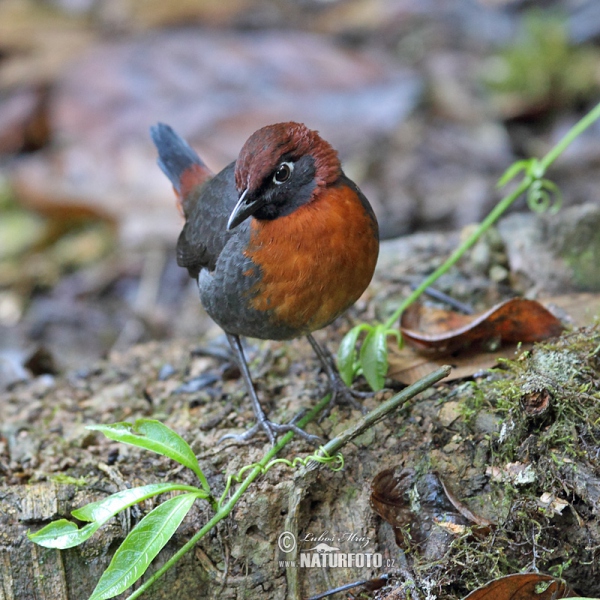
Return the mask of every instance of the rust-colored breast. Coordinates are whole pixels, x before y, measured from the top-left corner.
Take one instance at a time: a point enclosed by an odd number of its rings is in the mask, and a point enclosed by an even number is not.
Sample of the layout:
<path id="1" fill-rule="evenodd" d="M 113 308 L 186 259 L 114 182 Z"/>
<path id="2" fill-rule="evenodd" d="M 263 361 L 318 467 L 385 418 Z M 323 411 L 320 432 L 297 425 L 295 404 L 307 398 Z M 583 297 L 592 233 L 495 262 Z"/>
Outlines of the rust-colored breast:
<path id="1" fill-rule="evenodd" d="M 252 307 L 261 311 L 271 311 L 272 319 L 298 331 L 298 336 L 326 326 L 356 301 L 370 283 L 377 259 L 379 246 L 376 226 L 353 190 L 347 187 L 326 188 L 318 198 L 304 205 L 289 215 L 269 221 L 252 220 L 250 243 L 245 253 L 260 269 L 261 279 L 250 291 Z"/>

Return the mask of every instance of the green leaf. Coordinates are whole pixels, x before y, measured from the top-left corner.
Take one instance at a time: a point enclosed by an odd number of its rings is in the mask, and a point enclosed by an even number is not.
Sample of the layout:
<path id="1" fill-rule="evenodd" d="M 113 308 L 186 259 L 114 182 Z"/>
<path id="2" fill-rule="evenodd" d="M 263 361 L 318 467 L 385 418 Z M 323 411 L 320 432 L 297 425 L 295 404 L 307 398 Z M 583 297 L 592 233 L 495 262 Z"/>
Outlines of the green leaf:
<path id="1" fill-rule="evenodd" d="M 176 531 L 198 496 L 197 494 L 191 493 L 177 496 L 161 504 L 145 516 L 126 538 L 114 555 L 109 566 L 101 577 L 89 600 L 103 600 L 111 598 L 123 592 L 143 575 L 152 561 Z"/>
<path id="2" fill-rule="evenodd" d="M 121 491 L 106 498 L 86 505 L 71 512 L 74 517 L 79 520 L 89 522 L 96 522 L 101 526 L 118 513 L 134 504 L 160 494 L 175 491 L 186 491 L 197 494 L 199 497 L 206 498 L 207 494 L 203 491 L 191 486 L 186 486 L 179 484 L 164 483 L 162 484 L 151 484 Z"/>
<path id="3" fill-rule="evenodd" d="M 143 448 L 168 457 L 189 468 L 197 475 L 205 491 L 210 494 L 210 488 L 204 475 L 192 450 L 185 440 L 171 429 L 157 420 L 145 419 L 138 419 L 133 426 L 127 422 L 122 422 L 109 425 L 96 425 L 88 426 L 87 429 L 99 431 L 110 439 Z"/>
<path id="4" fill-rule="evenodd" d="M 391 336 L 395 338 L 399 348 L 403 347 L 403 340 L 400 331 L 397 329 L 387 329 L 386 332 L 386 337 Z"/>
<path id="5" fill-rule="evenodd" d="M 35 543 L 41 546 L 48 548 L 67 549 L 79 545 L 91 537 L 96 532 L 100 525 L 96 523 L 91 523 L 80 529 L 76 524 L 65 519 L 61 519 L 50 523 L 35 533 L 27 533 L 28 538 Z"/>
<path id="6" fill-rule="evenodd" d="M 531 160 L 521 160 L 511 164 L 508 168 L 500 178 L 497 183 L 497 188 L 503 187 L 517 175 L 523 171 L 527 171 L 530 167 Z"/>
<path id="7" fill-rule="evenodd" d="M 356 344 L 359 336 L 362 331 L 368 329 L 372 329 L 370 325 L 362 324 L 351 329 L 343 338 L 338 350 L 337 357 L 337 362 L 338 370 L 342 379 L 348 387 L 352 384 L 356 371 L 356 363 L 357 357 Z"/>
<path id="8" fill-rule="evenodd" d="M 384 387 L 385 379 L 388 369 L 387 332 L 385 325 L 379 325 L 369 332 L 362 345 L 360 355 L 360 361 L 365 378 L 374 391 L 378 391 Z"/>
<path id="9" fill-rule="evenodd" d="M 27 533 L 29 539 L 39 545 L 50 548 L 65 549 L 79 545 L 91 537 L 98 529 L 119 512 L 131 506 L 136 503 L 157 495 L 173 491 L 186 491 L 191 492 L 202 498 L 206 498 L 207 494 L 203 491 L 193 487 L 179 484 L 164 483 L 166 484 L 152 484 L 122 491 L 106 498 L 86 505 L 79 509 L 72 511 L 72 515 L 78 520 L 91 523 L 80 529 L 73 522 L 63 519 L 52 522 L 35 533 Z"/>

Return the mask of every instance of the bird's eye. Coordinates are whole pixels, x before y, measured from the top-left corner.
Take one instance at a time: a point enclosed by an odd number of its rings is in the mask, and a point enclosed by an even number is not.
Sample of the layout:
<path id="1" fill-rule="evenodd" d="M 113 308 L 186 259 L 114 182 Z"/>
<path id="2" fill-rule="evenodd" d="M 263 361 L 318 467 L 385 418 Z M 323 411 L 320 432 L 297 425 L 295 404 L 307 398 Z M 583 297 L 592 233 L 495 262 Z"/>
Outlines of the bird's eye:
<path id="1" fill-rule="evenodd" d="M 282 162 L 278 167 L 273 176 L 273 181 L 276 185 L 280 185 L 289 179 L 293 171 L 294 165 L 290 162 Z"/>

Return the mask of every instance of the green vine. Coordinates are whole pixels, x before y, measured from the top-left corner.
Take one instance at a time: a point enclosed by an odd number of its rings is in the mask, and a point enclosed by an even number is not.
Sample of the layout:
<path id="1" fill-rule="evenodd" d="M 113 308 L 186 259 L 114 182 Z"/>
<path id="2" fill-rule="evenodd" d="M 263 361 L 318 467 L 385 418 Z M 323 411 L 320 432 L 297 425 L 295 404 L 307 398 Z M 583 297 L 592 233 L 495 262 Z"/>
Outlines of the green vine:
<path id="1" fill-rule="evenodd" d="M 342 470 L 345 465 L 343 455 L 339 452 L 333 456 L 329 455 L 325 447 L 321 446 L 316 452 L 306 457 L 296 457 L 291 461 L 284 458 L 279 458 L 272 460 L 265 465 L 258 463 L 254 463 L 243 467 L 235 474 L 228 476 L 224 491 L 218 503 L 219 508 L 223 505 L 231 487 L 232 483 L 242 483 L 244 474 L 255 469 L 259 469 L 261 476 L 265 474 L 273 467 L 279 464 L 284 465 L 292 469 L 296 469 L 301 466 L 308 467 L 311 462 L 329 465 L 331 470 L 335 472 Z"/>
<path id="2" fill-rule="evenodd" d="M 74 547 L 89 539 L 97 530 L 120 512 L 142 501 L 164 494 L 172 494 L 170 498 L 159 504 L 144 517 L 127 536 L 115 553 L 108 568 L 104 571 L 89 600 L 106 600 L 121 594 L 142 577 L 153 560 L 172 536 L 197 500 L 206 500 L 215 511 L 211 519 L 159 569 L 128 596 L 127 600 L 138 598 L 158 579 L 171 568 L 222 520 L 226 518 L 251 484 L 277 464 L 282 464 L 293 469 L 307 468 L 326 463 L 336 472 L 344 467 L 344 458 L 338 451 L 350 441 L 400 407 L 405 406 L 419 393 L 449 374 L 449 367 L 444 367 L 427 376 L 388 400 L 366 415 L 357 423 L 307 457 L 296 457 L 292 460 L 275 457 L 295 435 L 293 431 L 284 434 L 259 462 L 246 466 L 227 478 L 226 485 L 218 503 L 214 498 L 210 485 L 189 445 L 175 432 L 156 420 L 140 419 L 133 424 L 121 423 L 88 427 L 102 433 L 109 438 L 166 456 L 193 471 L 200 482 L 200 487 L 171 482 L 151 484 L 122 491 L 72 511 L 72 517 L 87 524 L 80 528 L 75 522 L 64 519 L 55 520 L 35 533 L 28 532 L 28 539 L 44 547 L 62 549 Z M 330 400 L 329 394 L 297 422 L 302 429 L 327 406 Z M 233 484 L 239 484 L 229 498 Z"/>
<path id="3" fill-rule="evenodd" d="M 340 373 L 345 382 L 350 385 L 356 376 L 362 372 L 372 389 L 377 390 L 383 387 L 388 367 L 387 337 L 394 337 L 402 344 L 401 336 L 396 324 L 407 307 L 417 300 L 425 290 L 453 267 L 459 260 L 506 211 L 521 195 L 526 194 L 528 205 L 535 212 L 548 211 L 552 214 L 558 211 L 562 200 L 560 192 L 555 183 L 545 177 L 547 170 L 575 139 L 600 118 L 600 102 L 569 130 L 565 136 L 540 160 L 533 158 L 516 162 L 507 169 L 498 182 L 498 187 L 503 187 L 521 173 L 522 179 L 514 190 L 503 198 L 499 202 L 471 235 L 451 254 L 449 258 L 420 284 L 398 307 L 384 323 L 366 324 L 359 324 L 348 332 L 340 345 L 337 356 Z M 360 353 L 355 348 L 361 333 L 366 333 Z"/>

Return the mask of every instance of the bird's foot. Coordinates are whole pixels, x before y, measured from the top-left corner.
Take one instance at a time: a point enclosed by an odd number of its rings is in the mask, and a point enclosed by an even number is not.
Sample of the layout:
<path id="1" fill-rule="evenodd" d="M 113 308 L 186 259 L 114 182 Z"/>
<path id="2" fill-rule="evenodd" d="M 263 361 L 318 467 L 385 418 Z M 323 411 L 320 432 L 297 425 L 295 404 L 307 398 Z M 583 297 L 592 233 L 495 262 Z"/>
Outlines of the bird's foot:
<path id="1" fill-rule="evenodd" d="M 372 397 L 373 392 L 361 392 L 353 389 L 346 385 L 337 372 L 338 371 L 335 371 L 328 377 L 331 394 L 331 398 L 329 403 L 319 417 L 318 421 L 319 423 L 329 416 L 333 407 L 337 404 L 342 405 L 346 405 L 365 414 L 368 410 L 357 400 Z"/>
<path id="2" fill-rule="evenodd" d="M 241 434 L 226 434 L 219 439 L 218 444 L 225 440 L 232 440 L 241 443 L 246 442 L 251 439 L 262 430 L 266 433 L 271 445 L 275 445 L 277 435 L 286 433 L 292 431 L 297 435 L 317 447 L 323 444 L 323 440 L 318 436 L 309 434 L 295 424 L 302 416 L 302 414 L 295 416 L 288 424 L 277 424 L 265 418 L 258 421 L 253 427 Z"/>
<path id="3" fill-rule="evenodd" d="M 334 372 L 333 376 L 329 378 L 329 382 L 332 396 L 329 406 L 335 405 L 333 403 L 346 404 L 356 410 L 366 414 L 367 410 L 357 399 L 363 399 L 363 400 L 372 396 L 374 392 L 362 392 L 354 390 L 345 383 L 337 372 Z"/>

